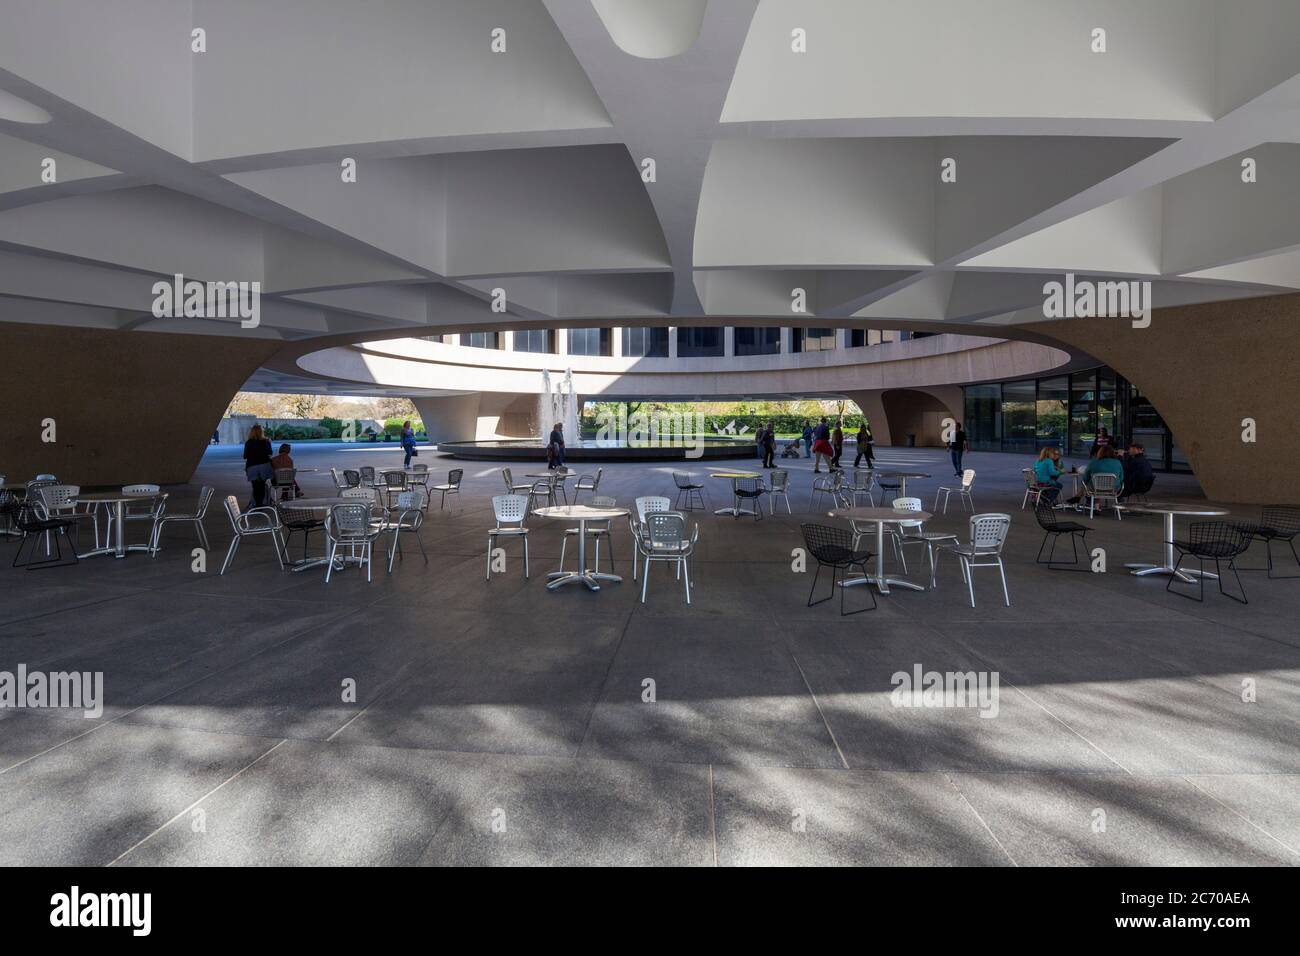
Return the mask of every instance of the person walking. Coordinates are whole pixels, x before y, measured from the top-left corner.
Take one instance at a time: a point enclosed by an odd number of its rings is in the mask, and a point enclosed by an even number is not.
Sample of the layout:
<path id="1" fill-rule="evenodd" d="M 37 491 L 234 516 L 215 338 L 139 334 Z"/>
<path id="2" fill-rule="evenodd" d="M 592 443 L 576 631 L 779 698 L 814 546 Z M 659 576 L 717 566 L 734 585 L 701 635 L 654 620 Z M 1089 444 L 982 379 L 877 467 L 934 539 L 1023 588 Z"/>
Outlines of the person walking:
<path id="1" fill-rule="evenodd" d="M 814 439 L 814 431 L 809 421 L 805 420 L 802 425 L 801 438 L 805 447 L 805 458 L 812 458 L 812 447 Z"/>
<path id="2" fill-rule="evenodd" d="M 413 456 L 418 456 L 418 452 L 416 449 L 415 434 L 410 420 L 403 422 L 400 438 L 400 443 L 405 453 L 404 462 L 404 469 L 409 469 L 411 465 L 411 460 Z"/>
<path id="3" fill-rule="evenodd" d="M 774 457 L 776 449 L 776 444 L 774 424 L 768 421 L 764 434 L 763 444 L 764 454 L 763 467 L 769 469 L 775 468 Z"/>
<path id="4" fill-rule="evenodd" d="M 761 459 L 764 459 L 765 453 L 765 429 L 763 423 L 759 422 L 755 434 L 755 444 L 756 456 Z"/>
<path id="5" fill-rule="evenodd" d="M 262 507 L 265 503 L 267 483 L 274 478 L 274 469 L 271 463 L 272 453 L 272 444 L 265 436 L 261 425 L 254 425 L 250 430 L 248 438 L 244 445 L 243 457 L 245 461 L 246 476 L 251 485 L 251 496 L 249 508 Z"/>
<path id="6" fill-rule="evenodd" d="M 856 435 L 857 451 L 855 458 L 854 467 L 857 468 L 861 459 L 865 456 L 868 468 L 873 468 L 873 452 L 872 448 L 873 438 L 867 422 L 865 418 Z"/>
<path id="7" fill-rule="evenodd" d="M 840 460 L 843 452 L 844 439 L 844 435 L 842 427 L 842 419 L 837 419 L 832 434 L 832 445 L 834 453 L 831 462 L 830 466 L 832 470 L 841 470 Z"/>
<path id="8" fill-rule="evenodd" d="M 556 422 L 548 438 L 547 451 L 548 469 L 556 469 L 564 467 L 564 457 L 565 443 L 563 433 L 563 424 Z"/>
<path id="9" fill-rule="evenodd" d="M 824 416 L 820 420 L 813 433 L 813 443 L 812 448 L 815 464 L 814 473 L 820 473 L 820 466 L 823 458 L 827 459 L 828 467 L 830 472 L 830 461 L 834 455 L 834 451 L 830 441 L 830 431 Z"/>
<path id="10" fill-rule="evenodd" d="M 956 477 L 961 478 L 963 470 L 962 459 L 964 452 L 968 450 L 967 437 L 960 422 L 956 426 L 956 431 L 949 446 Z"/>

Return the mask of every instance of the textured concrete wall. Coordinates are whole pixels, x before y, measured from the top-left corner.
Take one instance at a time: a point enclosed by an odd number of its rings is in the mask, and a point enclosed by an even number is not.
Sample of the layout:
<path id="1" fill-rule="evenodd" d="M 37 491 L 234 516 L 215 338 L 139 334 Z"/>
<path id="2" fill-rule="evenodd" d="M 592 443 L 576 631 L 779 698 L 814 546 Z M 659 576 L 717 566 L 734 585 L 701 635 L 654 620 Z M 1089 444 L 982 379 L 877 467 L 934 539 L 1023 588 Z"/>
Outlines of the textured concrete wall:
<path id="1" fill-rule="evenodd" d="M 279 347 L 277 341 L 16 324 L 1 324 L 0 351 L 5 366 L 0 383 L 0 471 L 11 481 L 25 481 L 44 471 L 85 487 L 118 486 L 132 482 L 179 483 L 189 480 L 229 402 L 242 383 Z M 42 442 L 43 420 L 55 419 L 55 443 Z"/>
<path id="2" fill-rule="evenodd" d="M 524 438 L 536 436 L 537 396 L 505 393 L 484 393 L 474 392 L 463 395 L 413 399 L 432 442 L 464 440 L 488 440 L 498 438 Z"/>
<path id="3" fill-rule="evenodd" d="M 1295 472 L 1300 454 L 1300 294 L 1154 310 L 1150 327 L 1136 330 L 1127 319 L 1082 319 L 1044 322 L 1028 328 L 1088 352 L 1115 368 L 1148 396 L 1172 430 L 1208 497 L 1227 503 L 1284 503 L 1298 500 Z M 1242 441 L 1242 420 L 1255 419 L 1258 439 L 1252 444 Z"/>
<path id="4" fill-rule="evenodd" d="M 907 434 L 916 434 L 916 446 L 943 446 L 942 433 L 942 420 L 948 417 L 961 422 L 962 406 L 962 391 L 960 386 L 932 386 L 925 388 L 902 388 L 849 392 L 847 396 L 860 407 L 870 422 L 875 443 L 880 446 L 905 445 Z"/>

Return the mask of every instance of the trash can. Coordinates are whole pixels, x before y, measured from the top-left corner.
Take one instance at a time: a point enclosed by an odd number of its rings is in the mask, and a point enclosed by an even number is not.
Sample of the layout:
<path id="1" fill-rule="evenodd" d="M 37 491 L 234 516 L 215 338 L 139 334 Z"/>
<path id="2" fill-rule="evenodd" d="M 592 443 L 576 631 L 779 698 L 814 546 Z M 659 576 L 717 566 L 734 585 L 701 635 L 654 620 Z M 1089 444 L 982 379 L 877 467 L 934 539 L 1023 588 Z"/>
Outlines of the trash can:
<path id="1" fill-rule="evenodd" d="M 916 434 L 908 434 L 906 437 L 906 447 L 913 448 L 911 447 L 916 447 Z"/>

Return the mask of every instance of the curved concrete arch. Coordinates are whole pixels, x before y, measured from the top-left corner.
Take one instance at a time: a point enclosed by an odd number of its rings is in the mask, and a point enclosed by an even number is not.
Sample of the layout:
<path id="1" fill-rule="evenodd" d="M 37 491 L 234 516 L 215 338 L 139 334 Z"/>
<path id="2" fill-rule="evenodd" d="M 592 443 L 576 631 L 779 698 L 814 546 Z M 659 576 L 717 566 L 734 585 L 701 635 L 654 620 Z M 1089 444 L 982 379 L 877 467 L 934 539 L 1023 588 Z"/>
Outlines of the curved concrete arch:
<path id="1" fill-rule="evenodd" d="M 592 0 L 592 4 L 613 41 L 627 54 L 648 59 L 663 59 L 684 54 L 698 38 L 707 7 L 707 0 Z"/>

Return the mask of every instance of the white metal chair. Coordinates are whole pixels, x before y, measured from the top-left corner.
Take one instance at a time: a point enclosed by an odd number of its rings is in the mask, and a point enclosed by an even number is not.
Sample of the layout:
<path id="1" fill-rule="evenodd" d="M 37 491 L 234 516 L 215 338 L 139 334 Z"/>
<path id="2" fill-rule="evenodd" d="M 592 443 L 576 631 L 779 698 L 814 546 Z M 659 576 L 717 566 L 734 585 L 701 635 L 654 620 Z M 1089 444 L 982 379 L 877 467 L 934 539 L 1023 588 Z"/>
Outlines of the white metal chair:
<path id="1" fill-rule="evenodd" d="M 552 506 L 556 504 L 556 478 L 536 479 L 529 488 L 528 495 L 528 513 L 535 511 L 537 507 L 537 502 L 540 498 L 545 500 L 545 506 Z"/>
<path id="2" fill-rule="evenodd" d="M 595 558 L 593 567 L 598 573 L 599 569 L 600 545 L 602 538 L 610 543 L 607 548 L 611 574 L 615 571 L 613 554 L 611 520 L 586 521 L 587 537 L 595 542 Z M 596 496 L 591 499 L 591 506 L 599 508 L 613 508 L 617 506 L 616 499 L 606 496 Z M 570 528 L 565 530 L 563 539 L 559 570 L 563 571 L 568 538 L 579 534 L 580 528 Z"/>
<path id="3" fill-rule="evenodd" d="M 325 582 L 329 584 L 340 546 L 348 548 L 348 558 L 366 566 L 368 583 L 372 580 L 373 543 L 384 529 L 384 525 L 373 520 L 370 506 L 359 499 L 331 506 L 325 529 L 328 546 L 328 556 Z"/>
<path id="4" fill-rule="evenodd" d="M 967 545 L 957 542 L 940 546 L 938 551 L 950 551 L 958 557 L 964 580 L 968 585 L 971 607 L 976 607 L 973 585 L 973 569 L 977 567 L 997 567 L 1000 573 L 1006 606 L 1011 606 L 1001 554 L 1011 523 L 1010 514 L 986 513 L 972 516 L 970 520 L 970 541 Z"/>
<path id="5" fill-rule="evenodd" d="M 360 481 L 363 486 L 372 487 L 376 486 L 376 469 L 372 466 L 361 466 L 359 469 Z"/>
<path id="6" fill-rule="evenodd" d="M 939 511 L 939 496 L 943 495 L 943 509 L 941 513 L 945 514 L 951 492 L 957 492 L 963 506 L 973 513 L 974 509 L 971 490 L 976 474 L 975 469 L 965 469 L 963 472 L 961 485 L 956 488 L 946 487 L 938 487 L 936 494 L 934 510 Z"/>
<path id="7" fill-rule="evenodd" d="M 829 495 L 836 507 L 850 507 L 849 499 L 844 492 L 844 472 L 836 470 L 825 476 L 814 479 L 810 497 L 809 510 L 813 511 L 818 495 Z"/>
<path id="8" fill-rule="evenodd" d="M 514 482 L 512 475 L 511 469 L 507 467 L 502 469 L 502 474 L 506 489 L 508 494 L 522 494 L 526 495 L 532 490 L 532 483 L 527 483 L 519 484 Z"/>
<path id="9" fill-rule="evenodd" d="M 788 496 L 789 484 L 789 471 L 784 469 L 773 469 L 770 473 L 770 483 L 764 486 L 764 492 L 769 498 L 769 510 L 772 515 L 776 515 L 775 502 L 776 498 L 780 497 L 786 505 L 788 514 L 793 514 Z"/>
<path id="10" fill-rule="evenodd" d="M 906 561 L 906 546 L 915 544 L 925 548 L 930 567 L 930 588 L 935 587 L 935 547 L 942 542 L 953 541 L 958 540 L 955 534 L 944 532 L 929 532 L 924 529 L 924 521 L 918 520 L 895 523 L 887 527 L 887 533 L 890 537 L 895 553 L 902 565 L 904 573 L 908 573 Z M 894 499 L 892 505 L 896 510 L 923 511 L 923 504 L 920 498 L 907 497 Z M 855 535 L 859 533 L 859 529 L 854 525 Z M 855 549 L 858 541 L 855 536 Z"/>
<path id="11" fill-rule="evenodd" d="M 639 561 L 638 556 L 644 553 L 643 545 L 647 542 L 646 517 L 650 514 L 668 512 L 673 508 L 667 496 L 643 496 L 635 499 L 633 511 L 629 512 L 628 521 L 634 544 L 633 579 L 637 579 Z"/>
<path id="12" fill-rule="evenodd" d="M 1104 506 L 1109 501 L 1117 520 L 1122 520 L 1121 508 L 1119 507 L 1118 496 L 1119 482 L 1116 475 L 1104 473 L 1094 473 L 1084 485 L 1084 495 L 1089 501 L 1089 519 L 1093 518 L 1095 509 L 1099 501 Z"/>
<path id="13" fill-rule="evenodd" d="M 99 546 L 99 526 L 97 509 L 93 510 L 83 509 L 76 500 L 80 494 L 80 486 L 59 484 L 42 484 L 36 487 L 37 494 L 33 501 L 39 501 L 43 507 L 45 520 L 67 519 L 75 523 L 88 519 L 92 522 L 95 543 L 95 547 Z M 47 556 L 50 549 L 50 532 L 45 533 Z"/>
<path id="14" fill-rule="evenodd" d="M 487 569 L 486 579 L 490 580 L 494 545 L 500 537 L 521 537 L 523 542 L 525 579 L 529 578 L 528 549 L 528 529 L 524 524 L 530 509 L 531 496 L 511 494 L 494 496 L 492 501 L 497 527 L 488 530 Z"/>
<path id="15" fill-rule="evenodd" d="M 159 541 L 165 525 L 170 522 L 188 522 L 194 525 L 200 543 L 204 550 L 210 550 L 210 546 L 204 525 L 207 510 L 215 490 L 210 486 L 202 486 L 197 506 L 193 514 L 164 514 L 156 524 L 150 546 L 151 553 L 155 554 L 160 550 Z"/>
<path id="16" fill-rule="evenodd" d="M 122 488 L 122 494 L 126 495 L 157 496 L 138 507 L 127 504 L 123 510 L 123 517 L 127 527 L 132 522 L 150 522 L 150 532 L 147 540 L 152 544 L 159 522 L 165 513 L 166 499 L 160 495 L 160 485 L 143 483 L 127 485 Z M 111 530 L 113 515 L 110 509 L 108 523 Z"/>
<path id="17" fill-rule="evenodd" d="M 340 491 L 352 486 L 348 481 L 343 471 L 335 467 L 330 467 L 330 473 L 337 490 Z"/>
<path id="18" fill-rule="evenodd" d="M 448 482 L 428 487 L 430 492 L 436 491 L 441 493 L 440 510 L 444 508 L 447 495 L 459 495 L 463 474 L 463 469 L 451 469 L 448 475 Z"/>
<path id="19" fill-rule="evenodd" d="M 597 493 L 603 472 L 603 468 L 598 468 L 594 475 L 588 474 L 579 476 L 575 485 L 573 503 L 576 505 L 579 501 L 580 493 L 585 490 L 590 492 L 593 496 Z"/>
<path id="20" fill-rule="evenodd" d="M 389 548 L 388 573 L 392 574 L 394 557 L 401 555 L 401 547 L 400 536 L 404 533 L 414 536 L 421 549 L 425 564 L 428 564 L 427 552 L 420 536 L 420 532 L 424 518 L 424 507 L 428 499 L 422 488 L 413 487 L 398 494 L 395 506 L 385 518 L 382 527 L 384 533 L 392 532 L 392 540 Z"/>
<path id="21" fill-rule="evenodd" d="M 384 496 L 384 503 L 386 507 L 391 507 L 396 497 L 408 489 L 410 485 L 409 476 L 403 471 L 394 471 L 390 470 L 383 473 L 378 485 Z"/>
<path id="22" fill-rule="evenodd" d="M 853 481 L 850 489 L 852 504 L 857 507 L 859 496 L 865 495 L 870 505 L 874 507 L 876 503 L 874 495 L 875 483 L 874 469 L 868 468 L 864 469 L 854 468 L 853 473 Z"/>
<path id="23" fill-rule="evenodd" d="M 674 563 L 677 578 L 684 581 L 686 601 L 690 605 L 689 559 L 692 555 L 699 535 L 699 527 L 697 522 L 690 537 L 686 536 L 686 520 L 684 515 L 674 512 L 648 513 L 646 523 L 646 533 L 643 546 L 645 565 L 643 578 L 642 603 L 646 600 L 650 562 L 657 561 Z"/>
<path id="24" fill-rule="evenodd" d="M 272 482 L 272 490 L 277 502 L 291 499 L 295 496 L 296 474 L 296 468 L 278 468 L 274 470 Z"/>
<path id="25" fill-rule="evenodd" d="M 231 564 L 238 548 L 244 538 L 268 534 L 272 539 L 280 568 L 284 570 L 284 546 L 280 536 L 281 524 L 280 516 L 275 509 L 263 506 L 242 513 L 237 499 L 233 496 L 227 496 L 223 504 L 231 525 L 234 535 L 221 569 L 220 574 L 224 574 Z"/>

